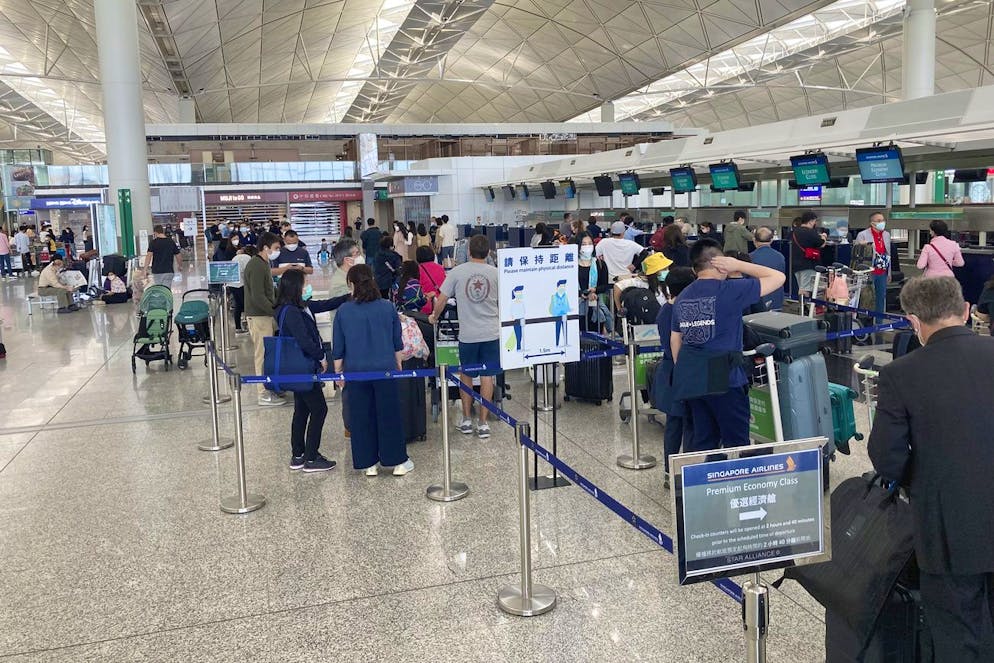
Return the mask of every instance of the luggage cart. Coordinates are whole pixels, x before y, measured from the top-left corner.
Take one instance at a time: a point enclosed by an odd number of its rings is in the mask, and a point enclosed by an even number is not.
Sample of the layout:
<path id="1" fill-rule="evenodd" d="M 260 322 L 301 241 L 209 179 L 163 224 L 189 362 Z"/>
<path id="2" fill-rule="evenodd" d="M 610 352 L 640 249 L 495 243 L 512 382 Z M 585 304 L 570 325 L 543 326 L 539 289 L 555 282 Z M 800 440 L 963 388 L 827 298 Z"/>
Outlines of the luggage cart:
<path id="1" fill-rule="evenodd" d="M 875 358 L 871 355 L 866 355 L 857 362 L 854 367 L 854 371 L 858 375 L 864 397 L 868 408 L 869 418 L 869 422 L 871 429 L 873 424 L 878 395 L 878 381 L 879 372 L 876 368 L 875 363 Z"/>
<path id="2" fill-rule="evenodd" d="M 847 298 L 845 302 L 837 302 L 853 308 L 859 308 L 862 290 L 869 284 L 873 268 L 859 269 L 851 268 L 840 263 L 834 263 L 829 267 L 819 266 L 815 268 L 815 280 L 813 288 L 813 299 L 819 299 L 823 301 L 832 301 L 831 292 L 833 284 L 839 278 L 844 279 L 846 284 Z M 853 314 L 855 318 L 853 327 L 872 326 L 874 319 Z M 856 344 L 865 345 L 870 339 L 870 334 L 853 334 L 853 340 Z M 810 302 L 808 312 L 808 317 L 814 318 L 816 311 L 816 303 Z"/>
<path id="3" fill-rule="evenodd" d="M 747 375 L 749 379 L 750 427 L 750 435 L 756 443 L 783 442 L 784 436 L 778 389 L 778 375 L 776 363 L 774 359 L 775 347 L 772 343 L 764 343 L 751 350 L 743 351 L 748 370 Z"/>
<path id="4" fill-rule="evenodd" d="M 649 367 L 652 361 L 662 359 L 662 352 L 653 352 L 639 353 L 639 347 L 660 346 L 660 340 L 657 326 L 653 324 L 631 325 L 623 318 L 622 323 L 622 336 L 625 346 L 635 346 L 634 354 L 629 349 L 629 355 L 626 359 L 627 369 L 634 372 L 634 387 L 642 404 L 649 404 L 649 384 L 655 378 Z M 642 407 L 635 398 L 630 389 L 622 393 L 619 399 L 619 415 L 623 423 L 630 423 L 632 416 L 646 415 L 650 422 L 662 424 L 657 418 L 662 412 L 651 407 Z"/>

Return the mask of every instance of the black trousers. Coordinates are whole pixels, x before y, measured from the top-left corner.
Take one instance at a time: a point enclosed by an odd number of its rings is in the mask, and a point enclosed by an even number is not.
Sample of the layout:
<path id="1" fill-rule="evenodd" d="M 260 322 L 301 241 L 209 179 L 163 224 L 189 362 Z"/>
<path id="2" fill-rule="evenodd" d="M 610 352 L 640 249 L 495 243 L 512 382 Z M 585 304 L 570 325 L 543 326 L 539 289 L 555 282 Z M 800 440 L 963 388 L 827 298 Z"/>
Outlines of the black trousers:
<path id="1" fill-rule="evenodd" d="M 323 426 L 328 412 L 327 404 L 320 384 L 315 384 L 312 390 L 301 392 L 294 392 L 294 409 L 291 426 L 291 450 L 294 457 L 304 456 L 305 461 L 315 460 L 320 445 Z"/>
<path id="2" fill-rule="evenodd" d="M 933 639 L 937 663 L 978 663 L 994 661 L 994 573 L 961 576 L 920 574 L 920 582 L 922 601 L 926 619 Z"/>
<path id="3" fill-rule="evenodd" d="M 244 287 L 232 287 L 228 289 L 232 296 L 234 305 L 233 308 L 233 317 L 235 329 L 242 329 L 242 316 L 244 312 Z"/>

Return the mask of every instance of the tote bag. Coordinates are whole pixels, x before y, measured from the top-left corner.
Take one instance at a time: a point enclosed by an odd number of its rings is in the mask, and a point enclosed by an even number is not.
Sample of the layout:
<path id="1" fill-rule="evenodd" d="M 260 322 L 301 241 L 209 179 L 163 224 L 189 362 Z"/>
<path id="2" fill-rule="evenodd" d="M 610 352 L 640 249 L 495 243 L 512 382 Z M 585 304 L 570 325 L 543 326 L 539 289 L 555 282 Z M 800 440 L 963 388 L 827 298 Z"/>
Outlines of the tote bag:
<path id="1" fill-rule="evenodd" d="M 315 361 L 305 355 L 294 337 L 284 335 L 284 321 L 286 314 L 287 306 L 283 306 L 278 320 L 279 336 L 264 337 L 264 374 L 271 377 L 272 381 L 265 384 L 265 388 L 271 391 L 278 392 L 282 391 L 299 392 L 309 391 L 315 387 L 313 382 L 296 383 L 290 382 L 283 382 L 278 379 L 280 375 L 311 375 L 317 372 Z"/>

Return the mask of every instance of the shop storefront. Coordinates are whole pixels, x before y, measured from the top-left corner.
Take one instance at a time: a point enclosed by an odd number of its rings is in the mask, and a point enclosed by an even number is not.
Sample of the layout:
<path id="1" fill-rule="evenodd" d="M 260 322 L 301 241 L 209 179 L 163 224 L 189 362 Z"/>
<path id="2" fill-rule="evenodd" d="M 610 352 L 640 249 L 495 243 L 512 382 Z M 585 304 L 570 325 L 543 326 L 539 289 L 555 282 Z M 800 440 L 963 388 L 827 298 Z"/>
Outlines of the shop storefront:
<path id="1" fill-rule="evenodd" d="M 360 189 L 335 189 L 331 190 L 315 190 L 295 191 L 289 192 L 290 220 L 294 228 L 307 244 L 311 246 L 313 239 L 319 245 L 322 238 L 332 243 L 340 237 L 349 218 L 348 208 L 350 203 L 355 207 L 362 201 L 362 193 Z"/>
<path id="2" fill-rule="evenodd" d="M 233 222 L 237 225 L 244 221 L 251 223 L 262 223 L 268 226 L 272 220 L 278 220 L 287 214 L 287 193 L 282 191 L 213 191 L 204 193 L 205 217 L 207 224 Z"/>

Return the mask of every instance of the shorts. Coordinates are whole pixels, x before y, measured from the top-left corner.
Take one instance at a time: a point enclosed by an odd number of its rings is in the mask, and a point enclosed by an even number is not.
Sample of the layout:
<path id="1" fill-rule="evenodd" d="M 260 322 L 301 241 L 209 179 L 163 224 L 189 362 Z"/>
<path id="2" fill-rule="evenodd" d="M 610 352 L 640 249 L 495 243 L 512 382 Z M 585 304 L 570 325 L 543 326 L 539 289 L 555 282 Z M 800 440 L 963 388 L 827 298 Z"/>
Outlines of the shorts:
<path id="1" fill-rule="evenodd" d="M 439 256 L 440 260 L 452 259 L 454 254 L 454 246 L 443 246 L 440 250 Z"/>
<path id="2" fill-rule="evenodd" d="M 811 293 L 813 289 L 816 273 L 813 269 L 810 270 L 802 270 L 794 273 L 798 286 L 798 290 Z"/>
<path id="3" fill-rule="evenodd" d="M 474 343 L 459 342 L 459 356 L 461 365 L 476 365 L 485 364 L 488 368 L 478 371 L 465 371 L 466 375 L 473 377 L 482 376 L 496 376 L 501 372 L 500 363 L 500 349 L 499 340 Z"/>

